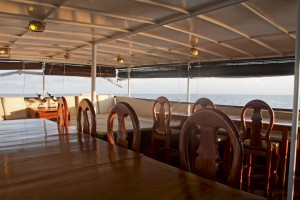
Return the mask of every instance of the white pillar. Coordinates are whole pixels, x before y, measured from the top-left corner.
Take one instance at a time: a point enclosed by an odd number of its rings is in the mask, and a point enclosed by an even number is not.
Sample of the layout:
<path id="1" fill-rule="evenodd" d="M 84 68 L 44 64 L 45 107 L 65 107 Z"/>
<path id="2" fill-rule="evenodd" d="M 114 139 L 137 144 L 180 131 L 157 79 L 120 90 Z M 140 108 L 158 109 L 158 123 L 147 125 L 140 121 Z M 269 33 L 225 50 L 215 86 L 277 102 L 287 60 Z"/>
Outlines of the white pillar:
<path id="1" fill-rule="evenodd" d="M 299 83 L 300 69 L 299 71 L 300 65 L 300 34 L 300 27 L 299 23 L 300 13 L 300 4 L 299 0 L 297 1 L 297 5 L 296 32 L 296 43 L 295 58 L 294 79 L 294 85 L 293 106 L 293 120 L 291 138 L 290 155 L 289 159 L 290 161 L 289 165 L 288 184 L 288 194 L 287 199 L 292 200 L 294 197 L 294 184 L 295 174 L 296 152 L 297 141 L 298 127 L 298 121 L 299 115 L 298 117 L 299 103 Z"/>
<path id="2" fill-rule="evenodd" d="M 129 65 L 128 68 L 128 97 L 132 96 L 131 95 L 131 91 L 130 80 L 131 79 L 130 76 L 130 72 L 131 70 Z"/>
<path id="3" fill-rule="evenodd" d="M 187 68 L 187 77 L 188 75 L 187 80 L 187 101 L 189 104 L 190 100 L 190 72 L 189 74 L 190 68 L 190 63 L 188 63 Z"/>
<path id="4" fill-rule="evenodd" d="M 91 75 L 91 95 L 92 103 L 94 104 L 96 101 L 96 76 L 97 60 L 97 46 L 94 42 L 92 45 L 92 58 Z"/>
<path id="5" fill-rule="evenodd" d="M 43 89 L 42 94 L 44 99 L 46 93 L 45 90 L 45 63 L 43 63 L 42 66 L 43 80 Z"/>

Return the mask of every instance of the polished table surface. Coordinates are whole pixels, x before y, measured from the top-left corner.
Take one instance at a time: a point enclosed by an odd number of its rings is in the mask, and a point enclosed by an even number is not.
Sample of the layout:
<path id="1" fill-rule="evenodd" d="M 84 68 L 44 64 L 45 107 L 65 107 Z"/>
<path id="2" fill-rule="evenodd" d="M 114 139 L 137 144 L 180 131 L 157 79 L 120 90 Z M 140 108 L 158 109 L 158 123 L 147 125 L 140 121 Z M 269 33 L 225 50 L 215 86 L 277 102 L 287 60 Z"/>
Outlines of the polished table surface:
<path id="1" fill-rule="evenodd" d="M 214 182 L 170 166 L 129 150 L 113 145 L 85 134 L 77 134 L 76 130 L 71 129 L 69 133 L 59 134 L 55 123 L 45 119 L 26 119 L 0 122 L 0 199 L 118 199 L 240 199 L 259 199 L 260 197 Z"/>

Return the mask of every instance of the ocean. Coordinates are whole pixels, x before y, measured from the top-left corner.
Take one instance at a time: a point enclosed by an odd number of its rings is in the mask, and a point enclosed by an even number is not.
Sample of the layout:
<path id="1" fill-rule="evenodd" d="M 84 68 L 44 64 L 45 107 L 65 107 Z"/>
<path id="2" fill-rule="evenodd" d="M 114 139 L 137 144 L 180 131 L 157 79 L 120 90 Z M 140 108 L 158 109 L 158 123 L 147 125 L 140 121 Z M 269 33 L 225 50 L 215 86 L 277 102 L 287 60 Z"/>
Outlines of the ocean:
<path id="1" fill-rule="evenodd" d="M 190 100 L 193 104 L 197 99 L 204 97 L 205 97 L 213 101 L 215 104 L 224 105 L 243 106 L 248 102 L 255 99 L 259 99 L 264 101 L 269 104 L 272 108 L 288 109 L 292 109 L 293 103 L 293 96 L 291 95 L 225 95 L 203 94 L 191 94 L 190 99 Z M 138 98 L 155 99 L 160 96 L 164 96 L 168 98 L 169 100 L 174 101 L 182 102 L 186 102 L 186 94 L 180 94 L 182 95 L 176 94 L 133 94 L 130 96 Z"/>
<path id="2" fill-rule="evenodd" d="M 248 102 L 251 100 L 255 99 L 259 99 L 264 101 L 269 104 L 272 108 L 288 109 L 292 109 L 293 100 L 293 96 L 291 95 L 225 95 L 205 94 L 191 94 L 191 96 L 190 100 L 193 104 L 197 99 L 204 97 L 208 98 L 214 102 L 215 104 L 224 105 L 243 106 Z M 135 94 L 131 94 L 131 97 L 150 99 L 155 99 L 160 96 L 164 96 L 168 98 L 169 100 L 173 101 L 182 102 L 186 102 L 186 94 Z M 36 95 L 34 94 L 0 94 L 0 96 L 17 96 L 32 97 L 36 97 Z M 127 96 L 124 94 L 114 94 L 117 96 Z M 66 96 L 71 95 L 81 95 L 79 94 L 65 94 Z M 62 96 L 59 94 L 54 94 L 54 96 Z"/>

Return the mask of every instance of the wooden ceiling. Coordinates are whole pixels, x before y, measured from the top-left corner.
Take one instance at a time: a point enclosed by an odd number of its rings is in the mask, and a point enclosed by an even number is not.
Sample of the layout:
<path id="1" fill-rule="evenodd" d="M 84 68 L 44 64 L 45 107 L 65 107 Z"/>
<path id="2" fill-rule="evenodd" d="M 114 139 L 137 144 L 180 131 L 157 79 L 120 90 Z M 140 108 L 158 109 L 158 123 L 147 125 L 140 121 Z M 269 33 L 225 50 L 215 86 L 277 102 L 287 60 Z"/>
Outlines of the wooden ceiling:
<path id="1" fill-rule="evenodd" d="M 160 65 L 176 63 L 245 60 L 293 57 L 295 56 L 296 0 L 254 0 L 248 1 L 240 0 L 134 0 L 34 0 L 0 0 L 0 47 L 10 47 L 10 55 L 0 55 L 0 59 L 7 60 L 16 60 L 35 61 L 49 63 L 64 63 L 90 65 L 92 44 L 97 44 L 97 64 L 116 68 L 139 67 L 150 65 Z M 46 22 L 46 28 L 44 32 L 32 32 L 26 29 L 30 20 L 37 20 Z M 199 55 L 191 55 L 190 51 L 192 47 L 199 49 Z M 121 65 L 115 61 L 118 56 L 126 61 Z M 70 59 L 65 59 L 66 52 L 70 53 Z"/>

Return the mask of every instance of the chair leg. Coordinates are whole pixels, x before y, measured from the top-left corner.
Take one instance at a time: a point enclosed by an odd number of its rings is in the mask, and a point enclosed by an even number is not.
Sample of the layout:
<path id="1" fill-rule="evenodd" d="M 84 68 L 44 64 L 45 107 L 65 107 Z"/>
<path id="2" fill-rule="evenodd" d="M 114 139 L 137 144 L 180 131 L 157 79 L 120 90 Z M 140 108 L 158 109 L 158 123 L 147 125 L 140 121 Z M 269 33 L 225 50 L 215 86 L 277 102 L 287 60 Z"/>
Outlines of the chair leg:
<path id="1" fill-rule="evenodd" d="M 270 182 L 272 186 L 273 187 L 277 187 L 277 183 L 278 177 L 277 171 L 279 162 L 279 151 L 280 150 L 276 149 L 272 151 L 271 163 L 270 176 Z"/>
<path id="2" fill-rule="evenodd" d="M 271 159 L 272 155 L 271 153 L 268 157 L 267 155 L 266 164 L 266 173 L 265 171 L 266 175 L 265 173 L 266 185 L 266 192 L 268 196 L 270 183 L 271 169 Z"/>
<path id="3" fill-rule="evenodd" d="M 170 142 L 171 141 L 167 140 L 165 142 L 165 157 L 166 163 L 170 164 L 170 155 L 171 157 L 170 148 Z"/>
<path id="4" fill-rule="evenodd" d="M 156 159 L 156 142 L 154 138 L 155 137 L 152 137 L 151 144 L 151 150 L 152 158 Z"/>
<path id="5" fill-rule="evenodd" d="M 247 185 L 249 189 L 250 186 L 251 175 L 252 165 L 252 156 L 250 153 L 246 158 L 246 165 L 248 166 L 247 169 Z"/>

